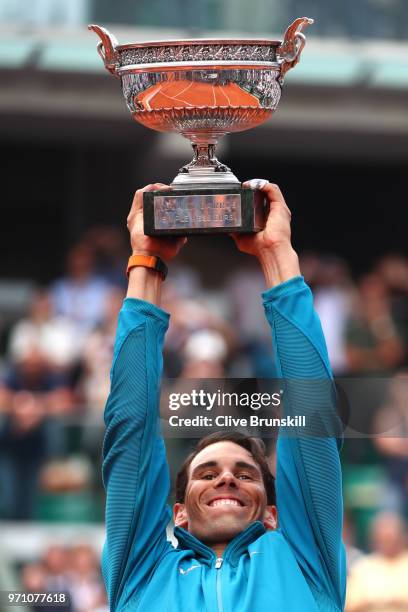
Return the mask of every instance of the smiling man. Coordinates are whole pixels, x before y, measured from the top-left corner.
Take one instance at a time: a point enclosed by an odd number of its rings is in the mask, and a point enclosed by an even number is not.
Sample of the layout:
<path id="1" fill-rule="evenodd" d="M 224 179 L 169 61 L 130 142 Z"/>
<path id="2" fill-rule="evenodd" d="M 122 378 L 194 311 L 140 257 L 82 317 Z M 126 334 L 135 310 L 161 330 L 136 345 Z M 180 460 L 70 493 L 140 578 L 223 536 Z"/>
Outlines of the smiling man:
<path id="1" fill-rule="evenodd" d="M 185 238 L 161 239 L 143 235 L 142 190 L 137 191 L 128 220 L 133 255 L 128 262 L 129 288 L 119 319 L 111 377 L 111 390 L 105 411 L 106 428 L 103 473 L 107 496 L 106 519 L 107 537 L 103 555 L 103 571 L 112 611 L 188 612 L 263 612 L 267 610 L 290 612 L 339 612 L 344 609 L 345 583 L 344 553 L 341 541 L 342 517 L 341 475 L 336 434 L 340 430 L 324 337 L 313 306 L 311 293 L 300 274 L 297 256 L 290 242 L 290 214 L 278 186 L 259 181 L 245 186 L 261 188 L 269 200 L 269 214 L 265 229 L 257 234 L 234 236 L 238 249 L 257 257 L 265 276 L 267 288 L 263 295 L 266 316 L 271 326 L 278 375 L 284 379 L 284 415 L 303 414 L 309 424 L 307 432 L 297 428 L 288 436 L 281 430 L 277 447 L 276 491 L 261 442 L 235 432 L 214 434 L 201 440 L 179 471 L 176 484 L 176 501 L 173 511 L 178 548 L 174 548 L 165 537 L 171 510 L 166 505 L 170 485 L 164 444 L 160 432 L 158 407 L 164 337 L 169 317 L 160 307 L 160 291 L 166 268 L 162 263 L 171 261 L 185 242 Z M 159 183 L 144 190 L 163 188 Z"/>
<path id="2" fill-rule="evenodd" d="M 211 434 L 200 441 L 195 450 L 185 461 L 178 474 L 176 484 L 176 502 L 174 508 L 174 522 L 213 549 L 220 565 L 225 548 L 234 537 L 244 531 L 252 523 L 260 520 L 268 529 L 275 529 L 277 524 L 276 515 L 276 500 L 274 479 L 269 469 L 265 456 L 265 449 L 261 441 L 236 432 L 226 433 L 222 432 Z"/>

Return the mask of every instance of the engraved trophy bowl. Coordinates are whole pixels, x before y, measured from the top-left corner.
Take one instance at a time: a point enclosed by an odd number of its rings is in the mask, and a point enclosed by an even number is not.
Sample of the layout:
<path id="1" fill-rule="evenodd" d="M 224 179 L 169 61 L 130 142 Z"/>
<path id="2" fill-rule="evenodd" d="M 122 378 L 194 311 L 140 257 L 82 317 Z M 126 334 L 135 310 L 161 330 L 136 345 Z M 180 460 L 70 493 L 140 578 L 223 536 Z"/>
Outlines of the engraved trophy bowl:
<path id="1" fill-rule="evenodd" d="M 104 28 L 97 25 L 88 26 L 101 38 L 97 48 L 107 70 L 120 79 L 126 103 L 134 119 L 147 127 L 162 132 L 178 132 L 192 143 L 194 156 L 191 162 L 183 166 L 172 182 L 170 190 L 144 193 L 144 228 L 147 235 L 165 234 L 170 235 L 201 233 L 257 232 L 264 226 L 264 200 L 262 192 L 242 189 L 240 182 L 230 169 L 215 157 L 215 148 L 218 140 L 226 134 L 250 129 L 263 123 L 272 115 L 279 103 L 284 76 L 299 60 L 305 41 L 302 30 L 314 20 L 303 17 L 295 20 L 287 29 L 283 41 L 265 40 L 206 39 L 150 42 L 118 45 L 117 39 Z"/>

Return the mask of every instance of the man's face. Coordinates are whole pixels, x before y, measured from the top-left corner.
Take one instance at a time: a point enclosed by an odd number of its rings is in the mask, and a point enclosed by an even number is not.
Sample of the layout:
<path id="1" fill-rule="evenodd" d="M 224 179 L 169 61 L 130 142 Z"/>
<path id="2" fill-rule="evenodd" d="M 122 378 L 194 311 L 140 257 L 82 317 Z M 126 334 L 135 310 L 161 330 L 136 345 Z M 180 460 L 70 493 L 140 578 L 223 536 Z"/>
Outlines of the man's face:
<path id="1" fill-rule="evenodd" d="M 174 512 L 176 525 L 184 528 L 206 544 L 226 543 L 256 520 L 263 522 L 267 528 L 274 528 L 276 524 L 275 508 L 267 505 L 267 497 L 260 468 L 247 450 L 231 441 L 223 441 L 206 446 L 193 460 L 189 469 L 189 477 L 184 504 L 175 504 Z"/>

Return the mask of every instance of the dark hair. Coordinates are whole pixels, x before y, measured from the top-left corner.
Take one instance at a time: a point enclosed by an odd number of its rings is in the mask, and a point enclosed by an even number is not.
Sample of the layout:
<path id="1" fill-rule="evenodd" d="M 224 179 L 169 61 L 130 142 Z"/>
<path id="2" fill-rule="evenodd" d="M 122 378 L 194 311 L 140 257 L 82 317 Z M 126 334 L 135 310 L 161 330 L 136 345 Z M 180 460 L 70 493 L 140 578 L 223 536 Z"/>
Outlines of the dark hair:
<path id="1" fill-rule="evenodd" d="M 175 499 L 176 503 L 184 503 L 188 480 L 188 474 L 191 463 L 198 453 L 208 446 L 217 442 L 228 441 L 232 442 L 246 449 L 251 455 L 256 463 L 260 467 L 267 498 L 267 504 L 276 506 L 275 479 L 270 471 L 265 454 L 265 443 L 259 438 L 252 437 L 238 432 L 221 432 L 213 433 L 199 440 L 193 451 L 187 456 L 176 476 L 175 493 Z"/>

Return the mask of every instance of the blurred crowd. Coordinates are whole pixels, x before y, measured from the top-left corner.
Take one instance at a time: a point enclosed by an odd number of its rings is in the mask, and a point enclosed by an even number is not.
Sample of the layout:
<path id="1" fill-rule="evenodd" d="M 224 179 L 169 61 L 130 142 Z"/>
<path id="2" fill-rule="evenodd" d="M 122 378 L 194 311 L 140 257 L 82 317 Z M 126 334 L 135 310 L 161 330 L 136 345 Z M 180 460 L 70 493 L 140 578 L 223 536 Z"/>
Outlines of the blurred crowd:
<path id="1" fill-rule="evenodd" d="M 105 590 L 101 580 L 99 559 L 91 545 L 82 543 L 71 547 L 67 547 L 59 545 L 52 545 L 45 550 L 42 558 L 37 561 L 28 563 L 22 566 L 21 577 L 22 587 L 25 592 L 42 593 L 46 592 L 65 594 L 69 603 L 62 608 L 68 612 L 108 612 Z M 51 603 L 47 608 L 50 612 L 57 612 L 61 609 L 61 605 L 53 607 Z M 41 612 L 43 607 L 33 605 L 32 612 Z"/>
<path id="2" fill-rule="evenodd" d="M 117 316 L 126 291 L 125 266 L 129 249 L 121 234 L 110 227 L 91 230 L 67 253 L 65 273 L 48 286 L 36 288 L 22 313 L 3 332 L 0 392 L 0 518 L 8 520 L 60 520 L 97 521 L 103 519 L 103 493 L 100 480 L 100 452 L 103 434 L 103 409 L 109 390 L 109 378 Z M 367 411 L 369 395 L 374 408 L 365 440 L 346 441 L 344 451 L 346 505 L 348 509 L 351 585 L 349 611 L 408 609 L 408 595 L 401 590 L 402 605 L 395 597 L 394 607 L 370 607 L 361 594 L 368 596 L 364 583 L 369 573 L 380 571 L 385 581 L 387 564 L 406 573 L 408 566 L 404 521 L 408 516 L 408 258 L 399 254 L 385 254 L 364 274 L 354 279 L 345 260 L 330 254 L 302 253 L 300 269 L 313 290 L 316 307 L 322 323 L 335 376 L 369 380 L 367 396 L 363 397 L 353 424 Z M 269 330 L 264 318 L 260 296 L 265 287 L 261 273 L 250 259 L 245 267 L 233 271 L 223 289 L 210 291 L 203 286 L 198 272 L 184 263 L 174 263 L 164 286 L 163 306 L 172 316 L 166 340 L 164 360 L 165 376 L 171 379 L 196 378 L 273 378 L 274 367 Z M 26 565 L 21 576 L 25 585 L 47 584 L 58 578 L 76 602 L 89 597 L 93 604 L 73 604 L 72 610 L 105 610 L 94 558 L 90 550 L 80 546 L 71 550 L 51 549 L 40 562 Z M 385 392 L 377 392 L 377 380 L 386 380 Z M 390 570 L 390 591 L 398 573 Z M 372 550 L 368 557 L 358 549 Z M 376 494 L 365 495 L 369 487 Z"/>
<path id="3" fill-rule="evenodd" d="M 382 512 L 377 514 L 370 524 L 369 541 L 369 553 L 365 554 L 352 544 L 353 538 L 346 517 L 344 538 L 346 545 L 348 569 L 346 612 L 400 612 L 408 610 L 408 584 L 406 578 L 408 574 L 408 545 L 406 525 L 399 514 L 391 512 Z"/>

